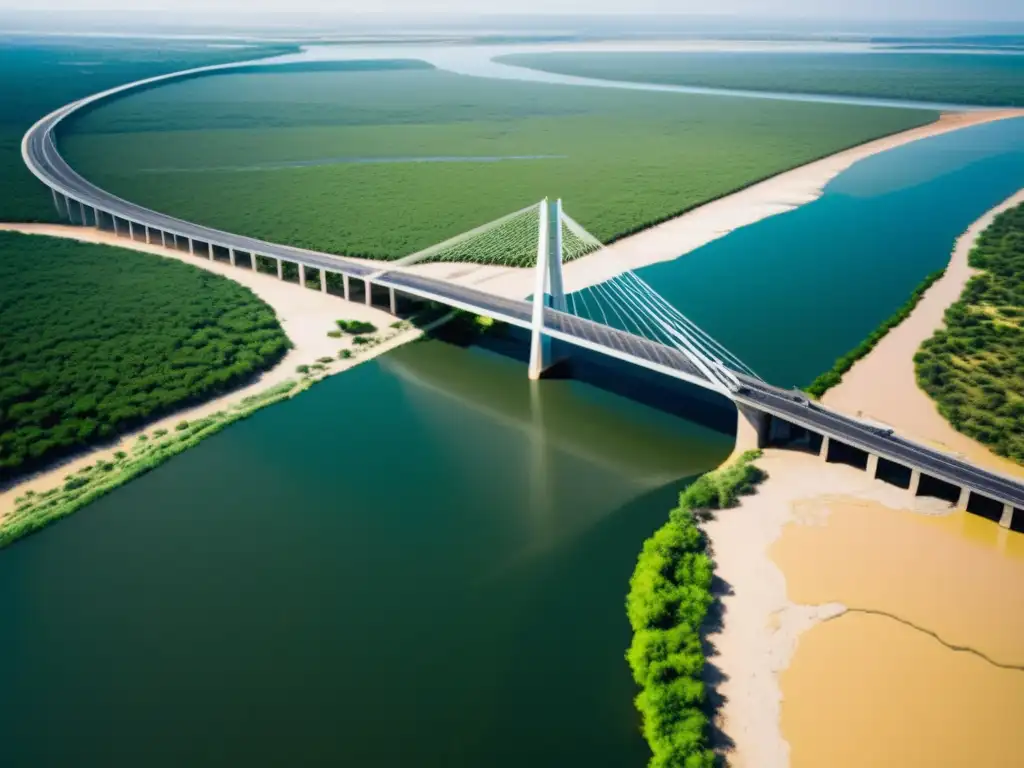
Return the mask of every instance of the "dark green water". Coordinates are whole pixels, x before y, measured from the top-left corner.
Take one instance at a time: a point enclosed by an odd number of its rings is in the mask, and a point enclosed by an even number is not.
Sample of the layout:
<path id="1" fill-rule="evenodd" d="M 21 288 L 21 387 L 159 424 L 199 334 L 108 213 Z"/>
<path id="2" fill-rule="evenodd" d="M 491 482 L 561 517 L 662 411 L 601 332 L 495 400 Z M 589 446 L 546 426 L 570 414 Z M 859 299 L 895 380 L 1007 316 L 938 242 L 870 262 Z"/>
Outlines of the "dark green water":
<path id="1" fill-rule="evenodd" d="M 570 380 L 528 384 L 522 364 L 490 353 L 431 342 L 410 346 L 333 379 L 229 429 L 69 519 L 0 553 L 0 737 L 6 766 L 356 765 L 399 766 L 643 766 L 647 753 L 632 706 L 634 688 L 622 656 L 630 638 L 622 603 L 640 543 L 666 518 L 682 479 L 713 466 L 731 450 L 731 438 Z"/>
<path id="2" fill-rule="evenodd" d="M 629 638 L 622 602 L 640 543 L 664 520 L 683 479 L 716 465 L 731 449 L 730 437 L 576 381 L 527 382 L 523 364 L 487 352 L 431 342 L 409 346 L 319 385 L 295 400 L 260 412 L 67 520 L 0 553 L 0 741 L 3 766 L 357 765 L 405 766 L 641 766 L 648 759 L 631 701 L 635 692 L 622 657 Z M 954 238 L 980 214 L 1024 184 L 1024 120 L 962 131 L 876 156 L 837 178 L 820 201 L 735 233 L 683 259 L 644 270 L 646 280 L 768 378 L 782 384 L 807 382 L 894 311 L 925 274 L 945 264 Z"/>

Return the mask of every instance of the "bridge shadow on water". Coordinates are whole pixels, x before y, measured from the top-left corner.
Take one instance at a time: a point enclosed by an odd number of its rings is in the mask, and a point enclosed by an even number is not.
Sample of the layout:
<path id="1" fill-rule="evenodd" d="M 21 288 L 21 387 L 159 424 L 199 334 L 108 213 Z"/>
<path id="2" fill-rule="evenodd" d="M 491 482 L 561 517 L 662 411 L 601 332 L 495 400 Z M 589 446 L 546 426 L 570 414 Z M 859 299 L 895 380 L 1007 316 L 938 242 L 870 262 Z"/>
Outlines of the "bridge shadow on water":
<path id="1" fill-rule="evenodd" d="M 573 379 L 694 423 L 724 435 L 736 435 L 736 408 L 729 399 L 711 391 L 654 371 L 585 349 L 555 340 L 551 349 L 557 362 L 543 376 L 547 379 Z M 509 326 L 497 326 L 484 330 L 473 326 L 471 321 L 460 319 L 432 331 L 431 338 L 464 347 L 476 346 L 521 362 L 525 379 L 530 347 L 529 331 Z"/>

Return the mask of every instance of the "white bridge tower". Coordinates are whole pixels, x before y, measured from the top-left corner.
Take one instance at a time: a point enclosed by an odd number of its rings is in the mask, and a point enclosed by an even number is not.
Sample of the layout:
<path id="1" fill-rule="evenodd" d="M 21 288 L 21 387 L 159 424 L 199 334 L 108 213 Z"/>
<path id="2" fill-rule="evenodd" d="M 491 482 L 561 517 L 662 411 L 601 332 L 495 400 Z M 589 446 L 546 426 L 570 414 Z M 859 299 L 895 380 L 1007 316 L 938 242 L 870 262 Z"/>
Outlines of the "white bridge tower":
<path id="1" fill-rule="evenodd" d="M 551 338 L 544 334 L 544 311 L 547 307 L 566 312 L 566 301 L 562 273 L 562 199 L 551 202 L 546 199 L 540 204 L 537 255 L 531 331 L 531 343 L 528 375 L 531 380 L 538 380 L 548 368 L 555 363 L 551 351 Z"/>

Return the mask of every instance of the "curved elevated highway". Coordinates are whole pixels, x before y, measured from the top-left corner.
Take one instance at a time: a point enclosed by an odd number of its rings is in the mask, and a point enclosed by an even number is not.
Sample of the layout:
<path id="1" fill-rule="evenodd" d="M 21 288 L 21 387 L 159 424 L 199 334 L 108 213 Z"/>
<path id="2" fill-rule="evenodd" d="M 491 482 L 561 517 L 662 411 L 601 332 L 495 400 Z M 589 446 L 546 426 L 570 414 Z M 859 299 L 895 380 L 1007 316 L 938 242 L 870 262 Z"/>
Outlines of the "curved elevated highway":
<path id="1" fill-rule="evenodd" d="M 873 474 L 883 460 L 910 472 L 909 489 L 916 494 L 922 478 L 938 480 L 956 490 L 964 507 L 975 493 L 978 503 L 1003 505 L 993 516 L 1009 528 L 1016 511 L 1019 524 L 1024 522 L 1024 483 L 977 467 L 960 458 L 914 442 L 876 426 L 826 409 L 804 397 L 748 376 L 739 376 L 739 385 L 725 389 L 706 371 L 722 363 L 693 356 L 671 347 L 549 307 L 544 309 L 542 328 L 534 328 L 533 302 L 501 297 L 453 283 L 397 271 L 380 271 L 380 267 L 310 250 L 281 245 L 198 225 L 139 206 L 102 190 L 75 172 L 60 155 L 54 131 L 66 117 L 85 107 L 129 91 L 150 87 L 154 84 L 228 71 L 246 63 L 199 68 L 131 83 L 71 103 L 40 119 L 26 134 L 21 147 L 25 164 L 53 193 L 58 210 L 73 222 L 100 227 L 108 222 L 118 234 L 214 256 L 217 248 L 227 252 L 233 265 L 238 253 L 249 256 L 245 263 L 254 268 L 256 255 L 276 261 L 280 278 L 284 262 L 298 265 L 301 282 L 306 267 L 320 271 L 322 290 L 326 290 L 326 272 L 342 275 L 347 299 L 350 280 L 364 281 L 366 302 L 372 301 L 371 283 L 388 289 L 393 311 L 396 291 L 483 315 L 668 375 L 726 395 L 738 405 L 741 421 L 753 427 L 760 445 L 777 439 L 777 432 L 805 431 L 813 440 L 821 440 L 820 454 L 826 458 L 841 446 L 866 456 L 866 466 Z"/>

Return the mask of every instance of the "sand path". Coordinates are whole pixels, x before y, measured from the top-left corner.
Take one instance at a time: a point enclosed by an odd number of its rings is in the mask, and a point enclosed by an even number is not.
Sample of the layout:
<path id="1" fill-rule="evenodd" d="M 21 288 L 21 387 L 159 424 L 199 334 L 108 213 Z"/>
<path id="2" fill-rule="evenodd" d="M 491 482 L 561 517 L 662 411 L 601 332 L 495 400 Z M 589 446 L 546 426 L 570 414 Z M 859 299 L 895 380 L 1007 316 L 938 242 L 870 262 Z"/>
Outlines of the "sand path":
<path id="1" fill-rule="evenodd" d="M 368 307 L 363 303 L 346 302 L 341 298 L 280 281 L 275 277 L 147 244 L 116 237 L 111 233 L 75 226 L 0 223 L 0 230 L 58 237 L 125 248 L 172 258 L 221 275 L 244 285 L 274 309 L 293 346 L 280 363 L 247 386 L 194 407 L 183 409 L 140 430 L 123 435 L 117 442 L 62 463 L 48 470 L 31 475 L 17 484 L 0 492 L 0 520 L 13 509 L 15 498 L 30 488 L 38 493 L 63 484 L 65 476 L 95 462 L 98 456 L 130 443 L 142 434 L 149 434 L 158 429 L 171 429 L 182 420 L 192 421 L 223 410 L 288 379 L 297 378 L 296 366 L 314 364 L 320 357 L 330 357 L 336 360 L 330 367 L 328 375 L 333 375 L 418 337 L 422 332 L 410 329 L 350 360 L 337 360 L 339 351 L 351 344 L 350 339 L 332 339 L 325 334 L 336 328 L 335 319 L 351 319 L 371 322 L 385 331 L 396 318 L 382 310 Z"/>
<path id="2" fill-rule="evenodd" d="M 981 444 L 955 430 L 939 413 L 935 402 L 917 386 L 913 358 L 920 346 L 944 325 L 944 311 L 959 298 L 967 282 L 977 271 L 968 266 L 968 256 L 978 237 L 1000 212 L 1024 202 L 1023 189 L 973 223 L 957 241 L 944 276 L 929 289 L 909 317 L 889 333 L 870 353 L 855 364 L 839 384 L 824 395 L 821 401 L 827 406 L 852 415 L 862 415 L 887 424 L 915 439 L 969 459 L 992 470 L 1024 478 L 1024 467 L 994 454 Z"/>

